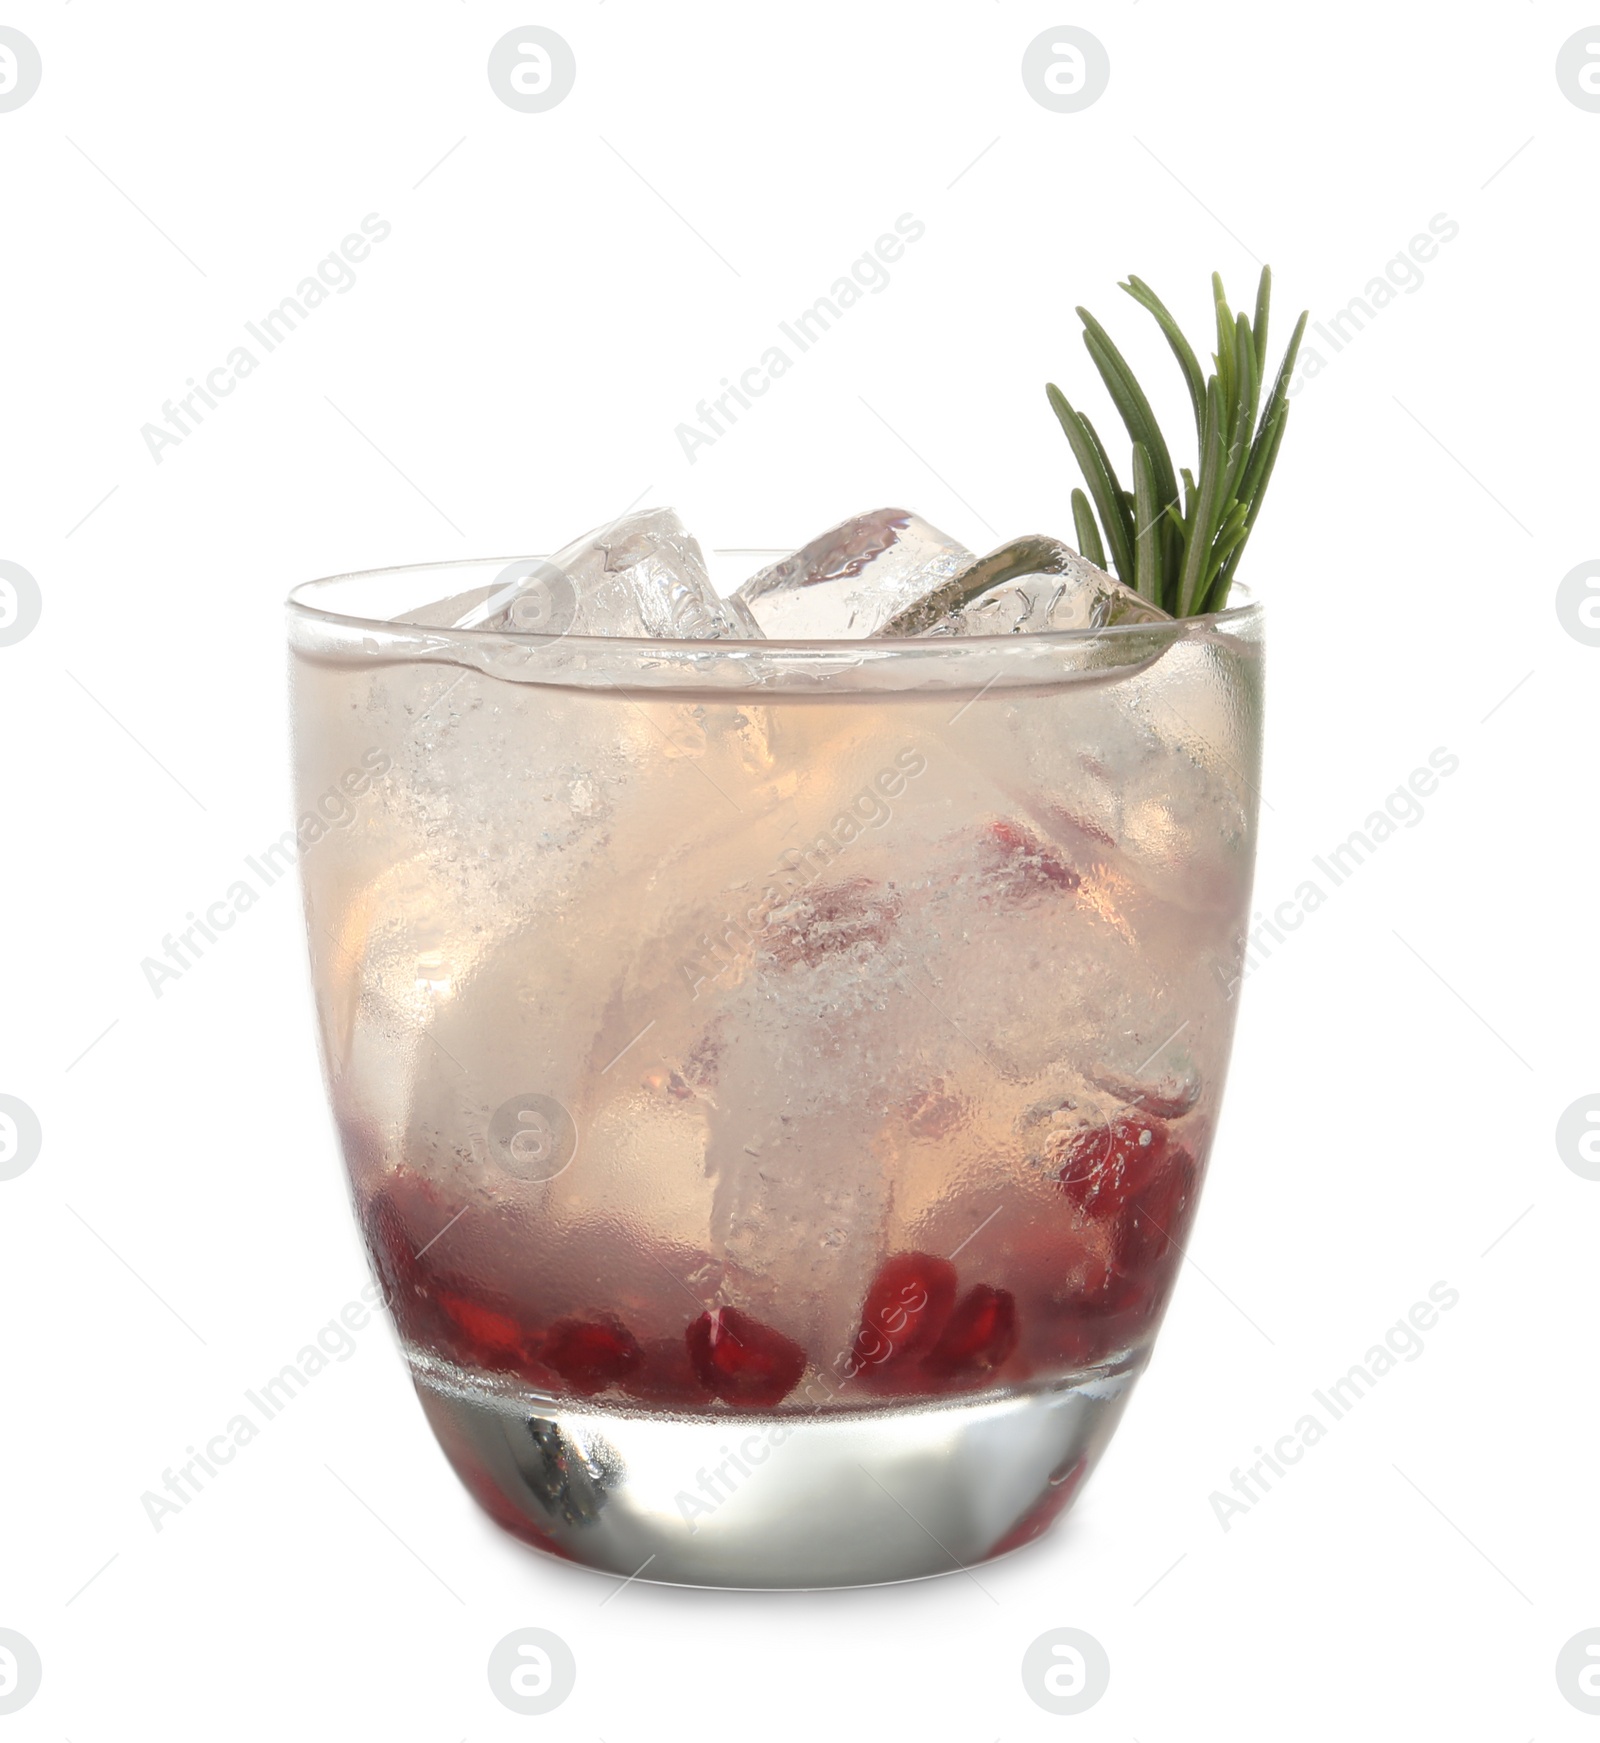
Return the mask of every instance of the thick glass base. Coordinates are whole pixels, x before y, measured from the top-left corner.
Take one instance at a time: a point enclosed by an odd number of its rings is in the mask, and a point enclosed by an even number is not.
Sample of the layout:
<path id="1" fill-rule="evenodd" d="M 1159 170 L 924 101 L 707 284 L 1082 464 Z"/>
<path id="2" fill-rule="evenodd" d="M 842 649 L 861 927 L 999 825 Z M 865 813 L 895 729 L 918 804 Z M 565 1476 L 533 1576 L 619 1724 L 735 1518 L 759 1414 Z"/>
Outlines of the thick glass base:
<path id="1" fill-rule="evenodd" d="M 413 1360 L 413 1377 L 434 1432 L 467 1487 L 498 1523 L 537 1547 L 600 1571 L 657 1582 L 733 1588 L 818 1588 L 894 1582 L 945 1574 L 1008 1552 L 1036 1538 L 1065 1510 L 1106 1446 L 1146 1356 L 1142 1353 L 1040 1387 L 883 1408 L 806 1414 L 655 1414 L 555 1399 L 432 1360 Z"/>

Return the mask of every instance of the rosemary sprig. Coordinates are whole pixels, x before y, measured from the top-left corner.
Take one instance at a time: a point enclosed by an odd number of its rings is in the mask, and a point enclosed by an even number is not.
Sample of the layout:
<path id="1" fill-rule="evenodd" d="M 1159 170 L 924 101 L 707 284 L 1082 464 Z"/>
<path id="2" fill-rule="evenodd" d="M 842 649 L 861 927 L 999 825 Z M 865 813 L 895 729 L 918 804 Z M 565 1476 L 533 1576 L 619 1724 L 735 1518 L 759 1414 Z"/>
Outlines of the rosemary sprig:
<path id="1" fill-rule="evenodd" d="M 1144 281 L 1132 276 L 1119 287 L 1155 317 L 1182 371 L 1194 414 L 1198 447 L 1198 478 L 1184 467 L 1175 474 L 1168 444 L 1131 369 L 1100 322 L 1079 306 L 1084 342 L 1132 441 L 1132 489 L 1125 490 L 1092 423 L 1051 383 L 1045 388 L 1089 491 L 1074 488 L 1070 502 L 1081 554 L 1102 567 L 1110 563 L 1121 582 L 1176 618 L 1221 610 L 1263 501 L 1288 418 L 1287 390 L 1309 312 L 1299 318 L 1264 406 L 1261 402 L 1270 314 L 1271 272 L 1263 267 L 1252 320 L 1229 306 L 1219 274 L 1211 277 L 1217 341 L 1209 377 L 1168 309 Z"/>

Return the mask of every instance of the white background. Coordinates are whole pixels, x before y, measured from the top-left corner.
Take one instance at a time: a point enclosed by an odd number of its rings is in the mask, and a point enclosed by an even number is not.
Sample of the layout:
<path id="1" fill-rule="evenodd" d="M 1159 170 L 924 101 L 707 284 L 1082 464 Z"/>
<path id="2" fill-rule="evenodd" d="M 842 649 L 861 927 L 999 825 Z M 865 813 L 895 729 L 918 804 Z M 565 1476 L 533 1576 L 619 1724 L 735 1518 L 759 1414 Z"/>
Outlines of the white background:
<path id="1" fill-rule="evenodd" d="M 0 1189 L 5 1382 L 0 1620 L 38 1646 L 45 1685 L 2 1737 L 645 1738 L 671 1713 L 706 1732 L 952 1738 L 1583 1737 L 1595 1729 L 1557 1690 L 1557 1650 L 1600 1619 L 1593 1496 L 1597 1185 L 1562 1166 L 1554 1124 L 1596 1081 L 1592 750 L 1600 653 L 1562 630 L 1556 584 L 1595 552 L 1595 205 L 1600 123 L 1557 86 L 1556 51 L 1590 16 L 1566 5 L 992 4 L 299 3 L 247 8 L 12 0 L 0 17 L 38 44 L 44 83 L 0 124 L 6 338 L 0 555 L 29 569 L 44 595 L 38 630 L 0 653 L 7 933 L 0 1085 L 38 1112 L 41 1159 Z M 1227 1112 L 1188 1268 L 1149 1373 L 1081 1505 L 1045 1544 L 972 1576 L 846 1595 L 749 1596 L 614 1585 L 527 1553 L 479 1516 L 432 1445 L 387 1330 L 375 1325 L 182 1514 L 153 1531 L 139 1498 L 300 1349 L 365 1281 L 318 1074 L 294 886 L 286 879 L 158 1000 L 139 967 L 289 821 L 281 597 L 296 580 L 349 567 L 548 549 L 640 497 L 676 504 L 708 547 L 786 546 L 867 505 L 905 502 L 978 549 L 1025 530 L 1070 531 L 1071 459 L 1041 394 L 1049 376 L 1111 423 L 1075 331 L 1081 301 L 1122 337 L 1176 433 L 1189 419 L 1171 358 L 1116 279 L 1139 272 L 1203 335 L 1211 267 L 1247 302 L 1259 257 L 1276 269 L 1279 344 L 1299 306 L 1325 322 L 1443 212 L 1460 234 L 1297 394 L 1287 447 L 1244 572 L 1269 599 L 1272 679 L 1259 902 L 1273 906 L 1441 745 L 1460 769 L 1247 983 Z M 673 430 L 908 211 L 927 235 L 725 438 L 687 463 Z M 156 464 L 139 432 L 374 211 L 393 234 L 216 412 Z M 1223 1530 L 1209 1500 L 1441 1279 L 1461 1302 L 1266 1498 Z M 578 1657 L 577 1692 L 550 1718 L 514 1718 L 489 1693 L 489 1648 L 527 1624 L 560 1632 Z M 1049 1717 L 1023 1691 L 1023 1650 L 1058 1625 L 1090 1630 L 1111 1655 L 1110 1693 L 1084 1717 Z M 548 114 L 515 113 L 488 86 L 490 45 L 530 21 L 560 31 L 577 55 L 576 89 Z M 1021 84 L 1024 46 L 1063 22 L 1093 31 L 1111 55 L 1109 91 L 1081 114 L 1050 113 Z"/>

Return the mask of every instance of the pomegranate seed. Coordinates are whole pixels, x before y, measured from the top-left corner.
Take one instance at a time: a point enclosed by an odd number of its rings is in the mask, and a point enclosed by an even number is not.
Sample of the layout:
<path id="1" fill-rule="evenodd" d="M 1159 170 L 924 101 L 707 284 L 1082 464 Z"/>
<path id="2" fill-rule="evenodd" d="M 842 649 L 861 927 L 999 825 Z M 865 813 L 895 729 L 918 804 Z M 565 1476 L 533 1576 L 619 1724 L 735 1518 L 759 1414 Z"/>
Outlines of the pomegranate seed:
<path id="1" fill-rule="evenodd" d="M 991 875 L 1015 898 L 1058 891 L 1075 891 L 1081 886 L 1081 876 L 1051 847 L 1043 843 L 1023 826 L 1008 820 L 998 820 L 988 825 L 984 835 L 982 856 Z"/>
<path id="2" fill-rule="evenodd" d="M 1144 1271 L 1158 1264 L 1176 1247 L 1185 1231 L 1195 1192 L 1197 1172 L 1193 1158 L 1181 1147 L 1173 1150 L 1162 1173 L 1139 1193 L 1120 1220 L 1113 1241 L 1118 1265 L 1130 1271 Z"/>
<path id="3" fill-rule="evenodd" d="M 541 1357 L 577 1391 L 584 1394 L 597 1392 L 633 1372 L 642 1362 L 642 1353 L 634 1337 L 617 1321 L 588 1321 L 571 1318 L 558 1321 L 548 1331 L 540 1350 Z"/>
<path id="4" fill-rule="evenodd" d="M 868 1291 L 852 1353 L 861 1378 L 870 1384 L 879 1375 L 925 1353 L 940 1337 L 954 1307 L 956 1292 L 956 1269 L 947 1259 L 918 1252 L 894 1254 L 881 1266 Z"/>
<path id="5" fill-rule="evenodd" d="M 396 1206 L 387 1193 L 380 1192 L 365 1204 L 362 1216 L 363 1231 L 371 1260 L 386 1301 L 391 1301 L 409 1292 L 419 1278 L 415 1255 L 407 1228 Z"/>
<path id="6" fill-rule="evenodd" d="M 898 895 L 869 879 L 859 878 L 835 884 L 804 889 L 769 914 L 766 925 L 767 947 L 780 965 L 788 968 L 801 963 L 813 968 L 829 957 L 851 951 L 860 945 L 879 950 L 886 942 L 903 906 Z"/>
<path id="7" fill-rule="evenodd" d="M 1058 1176 L 1063 1191 L 1076 1208 L 1093 1219 L 1108 1219 L 1119 1215 L 1134 1196 L 1143 1191 L 1156 1176 L 1165 1154 L 1167 1140 L 1166 1127 L 1159 1120 L 1122 1114 L 1101 1125 L 1082 1128 L 1068 1139 L 1064 1164 Z"/>
<path id="8" fill-rule="evenodd" d="M 687 1328 L 685 1339 L 690 1359 L 701 1380 L 713 1394 L 727 1402 L 754 1407 L 776 1405 L 794 1389 L 807 1364 L 803 1350 L 789 1338 L 729 1305 L 709 1310 Z"/>
<path id="9" fill-rule="evenodd" d="M 503 1366 L 503 1358 L 520 1356 L 529 1338 L 513 1315 L 461 1291 L 457 1282 L 455 1287 L 439 1289 L 436 1296 L 437 1303 L 458 1335 L 458 1347 L 466 1360 L 485 1367 Z"/>
<path id="10" fill-rule="evenodd" d="M 999 1367 L 1016 1347 L 1017 1333 L 1014 1297 L 1009 1292 L 978 1283 L 956 1305 L 938 1341 L 924 1360 L 924 1367 L 937 1374 L 953 1377 L 983 1374 Z"/>
<path id="11" fill-rule="evenodd" d="M 416 1241 L 392 1196 L 380 1191 L 364 1207 L 361 1218 L 364 1236 L 384 1302 L 403 1337 L 414 1343 L 433 1346 L 449 1339 L 452 1328 L 435 1299 L 429 1262 L 417 1254 L 426 1241 Z"/>

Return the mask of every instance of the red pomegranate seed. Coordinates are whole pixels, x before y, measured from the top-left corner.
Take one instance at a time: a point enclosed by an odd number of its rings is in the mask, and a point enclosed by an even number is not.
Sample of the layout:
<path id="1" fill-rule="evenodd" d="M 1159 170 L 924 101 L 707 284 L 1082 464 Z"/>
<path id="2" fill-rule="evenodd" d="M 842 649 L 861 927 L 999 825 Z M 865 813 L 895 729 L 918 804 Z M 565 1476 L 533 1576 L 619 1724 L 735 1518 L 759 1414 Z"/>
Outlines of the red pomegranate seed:
<path id="1" fill-rule="evenodd" d="M 988 824 L 984 837 L 983 855 L 987 868 L 1004 886 L 1009 893 L 1017 898 L 1054 891 L 1076 891 L 1082 883 L 1081 875 L 1064 860 L 1054 848 L 1043 843 L 1024 827 L 1012 821 L 1001 819 Z"/>
<path id="2" fill-rule="evenodd" d="M 1158 1264 L 1183 1240 L 1195 1194 L 1197 1172 L 1194 1160 L 1184 1148 L 1173 1149 L 1161 1174 L 1134 1199 L 1118 1224 L 1114 1237 L 1114 1249 L 1118 1266 L 1133 1272 L 1144 1271 Z"/>
<path id="3" fill-rule="evenodd" d="M 852 1354 L 861 1377 L 870 1383 L 876 1373 L 900 1365 L 927 1351 L 941 1336 L 954 1306 L 956 1294 L 956 1269 L 947 1259 L 919 1252 L 907 1252 L 891 1256 L 880 1269 L 868 1290 Z"/>
<path id="4" fill-rule="evenodd" d="M 637 1342 L 623 1326 L 615 1321 L 588 1321 L 568 1317 L 551 1325 L 539 1353 L 575 1390 L 585 1394 L 597 1392 L 622 1379 L 639 1367 L 643 1356 Z"/>
<path id="5" fill-rule="evenodd" d="M 377 1279 L 386 1301 L 391 1303 L 409 1294 L 422 1277 L 409 1231 L 396 1205 L 387 1193 L 379 1192 L 365 1204 L 361 1218 L 363 1232 Z"/>
<path id="6" fill-rule="evenodd" d="M 1143 1191 L 1158 1174 L 1166 1151 L 1166 1127 L 1157 1119 L 1121 1114 L 1108 1123 L 1083 1128 L 1068 1139 L 1064 1164 L 1058 1176 L 1064 1195 L 1084 1214 L 1097 1220 L 1118 1216 L 1134 1196 Z"/>
<path id="7" fill-rule="evenodd" d="M 883 948 L 903 908 L 897 893 L 863 877 L 834 884 L 804 888 L 767 916 L 764 945 L 782 967 L 817 966 L 830 957 L 855 950 L 859 945 L 874 950 Z"/>
<path id="8" fill-rule="evenodd" d="M 431 1267 L 425 1257 L 418 1258 L 420 1244 L 413 1236 L 395 1201 L 384 1191 L 370 1199 L 360 1214 L 363 1232 L 384 1302 L 403 1337 L 418 1344 L 435 1345 L 448 1340 L 452 1329 L 434 1297 Z"/>
<path id="9" fill-rule="evenodd" d="M 507 1301 L 456 1273 L 438 1270 L 427 1250 L 438 1233 L 438 1229 L 418 1243 L 390 1195 L 379 1192 L 366 1206 L 361 1220 L 388 1308 L 404 1338 L 468 1366 L 513 1373 L 545 1389 L 555 1386 L 557 1374 L 538 1359 L 538 1338 Z M 440 1229 L 448 1226 L 452 1213 L 426 1193 L 430 1219 L 437 1213 Z"/>
<path id="10" fill-rule="evenodd" d="M 1016 1347 L 1017 1333 L 1014 1297 L 1009 1292 L 978 1283 L 957 1303 L 938 1341 L 924 1359 L 923 1366 L 933 1373 L 953 1377 L 983 1374 L 999 1367 Z"/>
<path id="11" fill-rule="evenodd" d="M 804 1372 L 806 1361 L 802 1348 L 787 1337 L 733 1307 L 725 1306 L 709 1310 L 687 1328 L 685 1340 L 690 1359 L 701 1380 L 715 1395 L 727 1402 L 753 1407 L 774 1406 L 791 1392 Z"/>
<path id="12" fill-rule="evenodd" d="M 466 1359 L 484 1367 L 504 1366 L 504 1357 L 521 1357 L 529 1336 L 513 1315 L 461 1291 L 458 1286 L 439 1290 L 436 1297 L 439 1306 L 459 1336 L 459 1346 Z"/>

